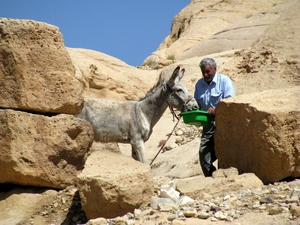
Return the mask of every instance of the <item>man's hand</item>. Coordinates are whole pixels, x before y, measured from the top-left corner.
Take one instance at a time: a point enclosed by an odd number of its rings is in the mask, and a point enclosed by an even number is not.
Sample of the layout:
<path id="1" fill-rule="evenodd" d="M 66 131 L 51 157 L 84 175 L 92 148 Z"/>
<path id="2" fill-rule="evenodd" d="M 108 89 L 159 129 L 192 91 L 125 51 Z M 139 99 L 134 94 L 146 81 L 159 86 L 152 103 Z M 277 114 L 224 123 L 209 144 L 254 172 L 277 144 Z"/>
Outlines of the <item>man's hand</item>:
<path id="1" fill-rule="evenodd" d="M 206 111 L 211 115 L 214 116 L 215 114 L 215 108 L 211 107 Z"/>

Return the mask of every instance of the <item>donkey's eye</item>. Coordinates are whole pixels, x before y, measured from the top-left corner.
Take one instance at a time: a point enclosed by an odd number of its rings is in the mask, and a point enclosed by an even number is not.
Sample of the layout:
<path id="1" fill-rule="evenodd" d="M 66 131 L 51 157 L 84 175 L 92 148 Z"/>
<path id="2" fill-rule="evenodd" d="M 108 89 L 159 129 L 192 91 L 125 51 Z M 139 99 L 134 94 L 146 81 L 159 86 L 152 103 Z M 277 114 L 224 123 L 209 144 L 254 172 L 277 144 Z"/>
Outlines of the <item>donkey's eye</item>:
<path id="1" fill-rule="evenodd" d="M 178 89 L 174 91 L 177 93 L 183 93 L 183 90 L 182 89 Z"/>

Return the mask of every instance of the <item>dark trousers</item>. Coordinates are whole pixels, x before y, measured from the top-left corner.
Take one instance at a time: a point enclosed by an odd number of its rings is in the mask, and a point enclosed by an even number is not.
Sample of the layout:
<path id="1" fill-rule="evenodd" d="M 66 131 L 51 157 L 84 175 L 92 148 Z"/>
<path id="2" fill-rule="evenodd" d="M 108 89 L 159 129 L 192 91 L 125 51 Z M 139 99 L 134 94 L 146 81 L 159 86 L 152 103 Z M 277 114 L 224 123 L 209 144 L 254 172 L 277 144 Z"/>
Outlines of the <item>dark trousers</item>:
<path id="1" fill-rule="evenodd" d="M 210 125 L 208 126 L 204 126 L 203 128 L 203 132 L 201 138 L 201 142 L 199 150 L 199 158 L 201 167 L 205 177 L 213 176 L 212 175 L 212 173 L 217 169 L 213 166 L 213 162 L 217 159 L 215 154 L 214 141 L 214 137 L 215 125 Z"/>

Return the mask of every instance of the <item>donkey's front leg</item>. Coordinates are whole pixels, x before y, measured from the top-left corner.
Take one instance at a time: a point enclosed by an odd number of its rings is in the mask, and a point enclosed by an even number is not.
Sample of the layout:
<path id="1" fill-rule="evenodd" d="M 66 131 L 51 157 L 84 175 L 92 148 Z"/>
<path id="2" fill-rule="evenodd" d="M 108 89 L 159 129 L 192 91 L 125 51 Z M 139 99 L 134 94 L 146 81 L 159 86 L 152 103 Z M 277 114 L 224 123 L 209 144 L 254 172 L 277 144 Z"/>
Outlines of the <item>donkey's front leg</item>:
<path id="1" fill-rule="evenodd" d="M 142 140 L 139 141 L 131 142 L 132 150 L 132 158 L 134 158 L 134 159 L 143 163 L 146 163 L 146 160 L 144 146 L 144 141 Z"/>

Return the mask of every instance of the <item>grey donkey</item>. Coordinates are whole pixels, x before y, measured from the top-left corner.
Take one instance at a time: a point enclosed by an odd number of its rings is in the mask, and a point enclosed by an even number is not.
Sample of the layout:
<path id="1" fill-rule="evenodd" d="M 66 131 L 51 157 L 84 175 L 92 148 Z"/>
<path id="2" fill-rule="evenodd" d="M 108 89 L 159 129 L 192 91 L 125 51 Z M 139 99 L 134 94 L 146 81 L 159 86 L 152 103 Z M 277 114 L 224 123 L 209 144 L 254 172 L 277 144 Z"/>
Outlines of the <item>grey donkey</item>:
<path id="1" fill-rule="evenodd" d="M 185 70 L 178 66 L 174 71 L 171 77 L 165 83 L 163 80 L 161 75 L 157 83 L 143 98 L 138 101 L 121 101 L 97 99 L 93 98 L 88 98 L 84 100 L 84 106 L 80 114 L 75 116 L 79 118 L 85 119 L 91 123 L 94 133 L 94 140 L 97 142 L 105 142 L 130 143 L 132 147 L 132 157 L 137 160 L 143 163 L 146 163 L 144 144 L 149 138 L 152 133 L 153 128 L 168 107 L 175 108 L 183 111 L 198 109 L 198 105 L 194 98 L 190 95 L 184 85 L 179 82 L 184 75 Z"/>

